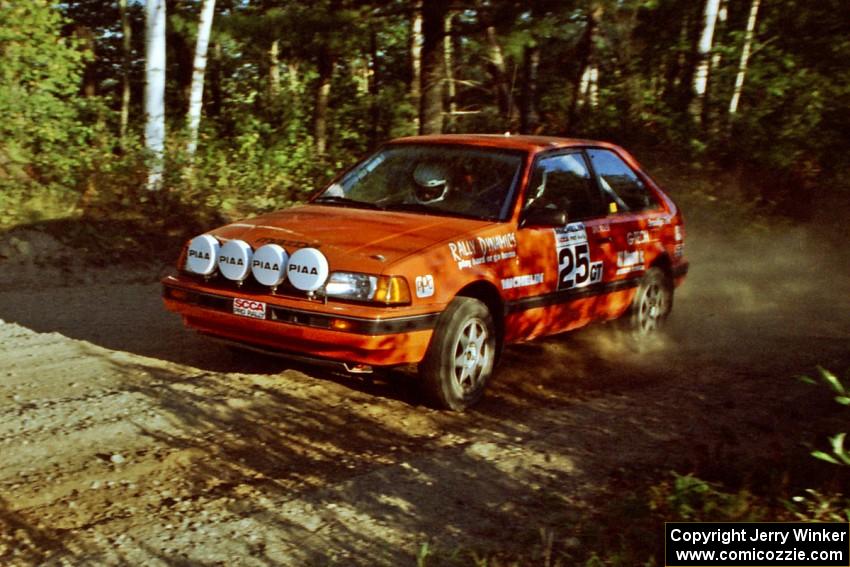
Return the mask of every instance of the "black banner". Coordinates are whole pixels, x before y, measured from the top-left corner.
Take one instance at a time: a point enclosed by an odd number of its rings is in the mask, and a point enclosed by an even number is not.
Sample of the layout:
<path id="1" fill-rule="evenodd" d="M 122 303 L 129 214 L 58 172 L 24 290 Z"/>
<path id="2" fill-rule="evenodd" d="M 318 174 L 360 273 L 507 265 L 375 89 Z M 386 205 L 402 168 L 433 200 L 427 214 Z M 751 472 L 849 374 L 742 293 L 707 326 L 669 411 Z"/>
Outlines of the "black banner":
<path id="1" fill-rule="evenodd" d="M 672 522 L 665 524 L 665 563 L 667 567 L 707 567 L 716 566 L 739 567 L 850 567 L 850 523 L 810 523 L 800 522 L 778 523 L 700 523 Z"/>

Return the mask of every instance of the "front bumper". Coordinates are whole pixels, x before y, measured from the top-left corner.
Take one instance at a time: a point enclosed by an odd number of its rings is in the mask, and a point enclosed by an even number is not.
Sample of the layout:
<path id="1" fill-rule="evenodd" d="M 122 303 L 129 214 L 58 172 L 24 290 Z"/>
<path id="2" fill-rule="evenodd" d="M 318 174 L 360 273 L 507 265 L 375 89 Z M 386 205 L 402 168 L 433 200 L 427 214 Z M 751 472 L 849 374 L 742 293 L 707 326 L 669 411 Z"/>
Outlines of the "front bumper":
<path id="1" fill-rule="evenodd" d="M 196 282 L 173 277 L 162 279 L 165 308 L 182 316 L 185 325 L 206 334 L 299 357 L 365 364 L 373 366 L 390 366 L 420 362 L 425 356 L 439 313 L 406 313 L 395 308 L 388 314 L 386 309 L 357 305 L 345 310 L 338 304 L 327 304 L 239 290 L 210 288 Z M 233 314 L 233 298 L 250 298 L 267 303 L 266 319 L 256 319 Z"/>

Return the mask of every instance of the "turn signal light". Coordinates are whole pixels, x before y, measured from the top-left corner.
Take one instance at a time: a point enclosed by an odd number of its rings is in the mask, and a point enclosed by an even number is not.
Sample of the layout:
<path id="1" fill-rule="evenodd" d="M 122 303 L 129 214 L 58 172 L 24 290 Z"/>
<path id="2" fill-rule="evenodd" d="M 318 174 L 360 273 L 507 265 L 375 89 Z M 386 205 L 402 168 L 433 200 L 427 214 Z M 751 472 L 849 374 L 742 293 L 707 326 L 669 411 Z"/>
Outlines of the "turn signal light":
<path id="1" fill-rule="evenodd" d="M 411 302 L 410 290 L 406 279 L 400 276 L 382 276 L 378 278 L 376 290 L 373 301 L 390 305 L 399 304 L 407 304 Z"/>
<path id="2" fill-rule="evenodd" d="M 353 325 L 351 321 L 343 319 L 332 319 L 330 323 L 330 327 L 335 330 L 339 330 L 344 331 L 351 329 Z"/>

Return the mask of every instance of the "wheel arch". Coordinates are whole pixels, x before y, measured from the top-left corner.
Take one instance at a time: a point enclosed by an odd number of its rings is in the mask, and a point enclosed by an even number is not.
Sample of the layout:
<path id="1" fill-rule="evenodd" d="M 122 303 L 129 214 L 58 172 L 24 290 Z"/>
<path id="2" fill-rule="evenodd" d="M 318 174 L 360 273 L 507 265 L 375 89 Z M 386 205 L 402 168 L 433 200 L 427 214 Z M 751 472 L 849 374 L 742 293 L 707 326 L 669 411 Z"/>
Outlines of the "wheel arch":
<path id="1" fill-rule="evenodd" d="M 456 297 L 468 297 L 477 299 L 486 305 L 493 319 L 496 330 L 496 335 L 497 357 L 501 352 L 504 340 L 504 303 L 501 295 L 497 287 L 489 281 L 484 280 L 480 280 L 471 283 L 462 288 L 456 295 Z"/>
<path id="2" fill-rule="evenodd" d="M 662 252 L 652 261 L 649 267 L 656 267 L 660 269 L 665 275 L 669 282 L 673 282 L 672 265 L 672 261 L 670 257 L 666 252 Z"/>

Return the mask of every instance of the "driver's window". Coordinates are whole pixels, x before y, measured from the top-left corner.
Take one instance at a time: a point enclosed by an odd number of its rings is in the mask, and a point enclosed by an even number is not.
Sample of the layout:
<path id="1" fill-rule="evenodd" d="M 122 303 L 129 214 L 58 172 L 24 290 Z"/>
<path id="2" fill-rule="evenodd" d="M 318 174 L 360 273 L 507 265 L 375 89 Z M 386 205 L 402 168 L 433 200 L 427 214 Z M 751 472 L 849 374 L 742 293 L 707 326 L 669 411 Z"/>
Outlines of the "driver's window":
<path id="1" fill-rule="evenodd" d="M 604 206 L 600 195 L 592 179 L 587 166 L 581 154 L 573 153 L 542 158 L 538 161 L 532 174 L 525 208 L 541 208 L 565 211 L 569 220 L 576 220 L 598 216 L 604 214 Z"/>

